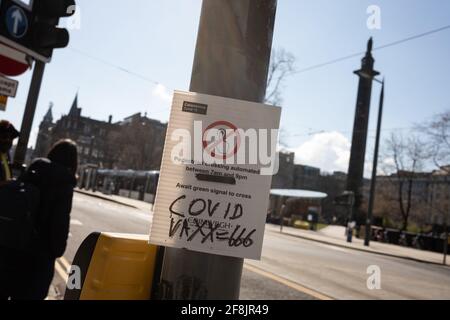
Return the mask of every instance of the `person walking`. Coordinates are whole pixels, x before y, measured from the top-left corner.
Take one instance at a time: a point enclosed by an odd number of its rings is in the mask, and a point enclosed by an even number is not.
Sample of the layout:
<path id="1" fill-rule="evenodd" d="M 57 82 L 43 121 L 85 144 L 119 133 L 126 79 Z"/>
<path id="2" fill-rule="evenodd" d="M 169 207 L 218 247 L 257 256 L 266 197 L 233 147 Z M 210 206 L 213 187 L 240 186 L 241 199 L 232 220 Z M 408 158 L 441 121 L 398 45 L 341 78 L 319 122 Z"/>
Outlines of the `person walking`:
<path id="1" fill-rule="evenodd" d="M 10 157 L 9 153 L 12 147 L 14 140 L 19 137 L 19 133 L 14 127 L 11 123 L 5 120 L 1 120 L 0 123 L 0 185 L 8 181 L 12 180 L 12 176 L 10 164 Z"/>
<path id="2" fill-rule="evenodd" d="M 54 145 L 46 158 L 35 160 L 18 181 L 35 186 L 39 191 L 39 208 L 34 220 L 34 224 L 37 236 L 25 251 L 21 251 L 0 246 L 0 299 L 23 300 L 44 300 L 47 296 L 54 274 L 55 260 L 63 255 L 66 248 L 70 223 L 70 215 L 72 207 L 73 190 L 76 184 L 76 174 L 78 163 L 77 145 L 72 141 L 68 140 L 61 140 Z"/>

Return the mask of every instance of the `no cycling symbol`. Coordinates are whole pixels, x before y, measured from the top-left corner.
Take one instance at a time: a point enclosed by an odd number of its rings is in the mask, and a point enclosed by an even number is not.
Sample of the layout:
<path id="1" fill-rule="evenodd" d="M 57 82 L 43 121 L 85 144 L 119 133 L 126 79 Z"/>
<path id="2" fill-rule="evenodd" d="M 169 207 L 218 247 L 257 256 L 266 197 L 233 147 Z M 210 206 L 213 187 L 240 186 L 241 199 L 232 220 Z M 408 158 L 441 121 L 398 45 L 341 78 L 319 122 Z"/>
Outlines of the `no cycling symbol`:
<path id="1" fill-rule="evenodd" d="M 225 160 L 229 158 L 234 157 L 237 153 L 240 147 L 241 141 L 241 137 L 238 128 L 233 124 L 229 122 L 225 121 L 217 121 L 212 124 L 205 129 L 203 133 L 203 138 L 202 138 L 204 150 L 213 157 L 217 159 Z M 214 133 L 211 136 L 210 131 L 214 129 Z M 208 138 L 212 138 L 213 137 L 212 141 L 208 141 Z"/>

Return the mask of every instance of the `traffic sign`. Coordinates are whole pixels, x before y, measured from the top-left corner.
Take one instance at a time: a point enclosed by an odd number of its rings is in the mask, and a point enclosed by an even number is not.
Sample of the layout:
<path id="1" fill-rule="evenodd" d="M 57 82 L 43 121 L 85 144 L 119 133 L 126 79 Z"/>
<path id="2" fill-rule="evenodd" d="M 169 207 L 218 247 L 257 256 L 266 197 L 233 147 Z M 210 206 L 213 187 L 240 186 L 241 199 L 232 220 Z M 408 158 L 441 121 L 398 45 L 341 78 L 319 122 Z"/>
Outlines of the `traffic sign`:
<path id="1" fill-rule="evenodd" d="M 20 75 L 29 69 L 29 65 L 25 54 L 16 50 L 12 49 L 12 48 L 0 43 L 0 74 L 8 76 L 16 76 Z"/>
<path id="2" fill-rule="evenodd" d="M 66 29 L 57 27 L 60 18 L 73 15 L 75 11 L 75 4 L 74 0 L 41 0 L 37 1 L 29 0 L 0 0 L 0 42 L 20 51 L 37 60 L 48 63 L 51 59 L 53 49 L 67 47 L 69 40 L 69 34 Z"/>
<path id="3" fill-rule="evenodd" d="M 6 109 L 8 98 L 7 96 L 0 95 L 0 111 L 6 111 Z"/>
<path id="4" fill-rule="evenodd" d="M 24 37 L 28 30 L 28 18 L 23 9 L 13 4 L 7 11 L 6 16 L 6 26 L 9 33 L 13 38 L 19 39 Z"/>
<path id="5" fill-rule="evenodd" d="M 2 95 L 15 98 L 16 95 L 19 82 L 11 79 L 9 79 L 0 75 L 0 95 Z"/>
<path id="6" fill-rule="evenodd" d="M 156 198 L 150 239 L 151 243 L 169 247 L 180 248 L 212 254 L 242 258 L 259 259 L 261 254 L 272 175 L 275 173 L 277 132 L 281 113 L 280 108 L 262 104 L 196 93 L 189 93 L 177 91 L 174 96 L 171 115 L 169 122 Z"/>

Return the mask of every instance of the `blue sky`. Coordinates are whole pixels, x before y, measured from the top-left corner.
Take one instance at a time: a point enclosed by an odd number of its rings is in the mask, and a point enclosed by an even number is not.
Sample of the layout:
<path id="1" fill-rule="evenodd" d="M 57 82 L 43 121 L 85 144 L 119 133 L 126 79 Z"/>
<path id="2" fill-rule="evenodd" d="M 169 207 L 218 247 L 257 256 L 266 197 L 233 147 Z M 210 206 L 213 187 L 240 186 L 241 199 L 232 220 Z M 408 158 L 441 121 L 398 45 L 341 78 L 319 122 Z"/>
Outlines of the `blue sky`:
<path id="1" fill-rule="evenodd" d="M 171 92 L 176 89 L 188 90 L 201 6 L 201 0 L 139 0 L 116 2 L 101 0 L 78 0 L 80 29 L 71 31 L 71 40 L 69 48 L 54 51 L 54 60 L 47 67 L 36 115 L 32 141 L 36 138 L 37 127 L 48 107 L 50 101 L 54 102 L 54 116 L 58 118 L 68 112 L 77 90 L 83 115 L 98 119 L 107 119 L 111 113 L 116 121 L 136 112 L 147 112 L 149 117 L 168 121 Z M 339 0 L 279 0 L 274 40 L 274 48 L 283 48 L 295 55 L 297 70 L 365 50 L 367 39 L 373 35 L 376 47 L 450 24 L 450 2 L 445 0 L 403 0 L 389 1 Z M 285 132 L 284 140 L 290 148 L 297 151 L 297 161 L 321 167 L 327 171 L 345 170 L 354 116 L 358 78 L 352 72 L 360 67 L 360 56 L 345 61 L 291 76 L 285 83 L 283 90 L 282 128 Z M 450 108 L 450 29 L 426 37 L 374 52 L 376 67 L 386 78 L 386 105 L 383 136 L 387 136 L 395 129 L 408 134 L 407 128 Z M 18 77 L 20 84 L 17 98 L 10 101 L 6 113 L 0 112 L 0 118 L 10 119 L 19 128 L 32 72 Z M 381 8 L 381 30 L 368 30 L 366 22 L 369 17 L 366 11 L 371 4 Z M 379 87 L 375 84 L 370 129 L 375 129 Z M 373 147 L 374 131 L 369 134 L 369 151 Z M 119 67 L 139 75 L 122 72 Z"/>

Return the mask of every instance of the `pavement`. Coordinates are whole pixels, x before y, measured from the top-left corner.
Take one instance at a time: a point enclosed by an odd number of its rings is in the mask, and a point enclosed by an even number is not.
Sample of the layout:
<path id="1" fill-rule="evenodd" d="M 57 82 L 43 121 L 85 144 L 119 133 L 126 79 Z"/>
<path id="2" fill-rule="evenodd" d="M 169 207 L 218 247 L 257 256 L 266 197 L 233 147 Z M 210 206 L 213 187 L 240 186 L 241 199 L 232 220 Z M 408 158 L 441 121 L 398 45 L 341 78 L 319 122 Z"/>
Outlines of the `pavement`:
<path id="1" fill-rule="evenodd" d="M 436 264 L 442 261 L 442 255 L 373 242 L 370 248 L 363 247 L 362 240 L 355 238 L 352 244 L 346 243 L 343 229 L 339 227 L 327 227 L 318 233 L 286 227 L 281 234 L 278 226 L 267 224 L 261 261 L 245 260 L 244 269 L 241 285 L 241 300 L 269 300 L 346 299 L 450 299 L 450 268 Z M 78 191 L 74 197 L 69 244 L 64 257 L 58 261 L 56 274 L 48 299 L 53 300 L 62 299 L 67 275 L 63 272 L 71 262 L 79 245 L 91 232 L 96 231 L 147 234 L 150 226 L 152 214 L 148 204 L 143 204 L 130 199 Z M 368 271 L 371 266 L 378 266 L 381 271 L 381 286 L 379 290 L 370 290 L 367 285 Z"/>
<path id="2" fill-rule="evenodd" d="M 83 194 L 101 199 L 123 205 L 128 206 L 132 208 L 139 209 L 145 212 L 152 212 L 153 208 L 152 204 L 141 201 L 123 197 L 115 195 L 107 195 L 100 192 L 95 192 L 76 188 L 75 192 Z"/>
<path id="3" fill-rule="evenodd" d="M 364 246 L 364 240 L 353 237 L 352 243 L 346 242 L 345 227 L 337 226 L 329 226 L 317 232 L 298 229 L 290 227 L 283 227 L 283 234 L 331 245 L 365 252 L 410 260 L 419 262 L 443 265 L 443 254 L 395 245 L 373 241 L 372 240 L 369 247 Z M 267 225 L 265 229 L 274 232 L 280 232 L 280 227 L 275 225 Z M 447 266 L 450 266 L 450 261 L 447 261 Z"/>

